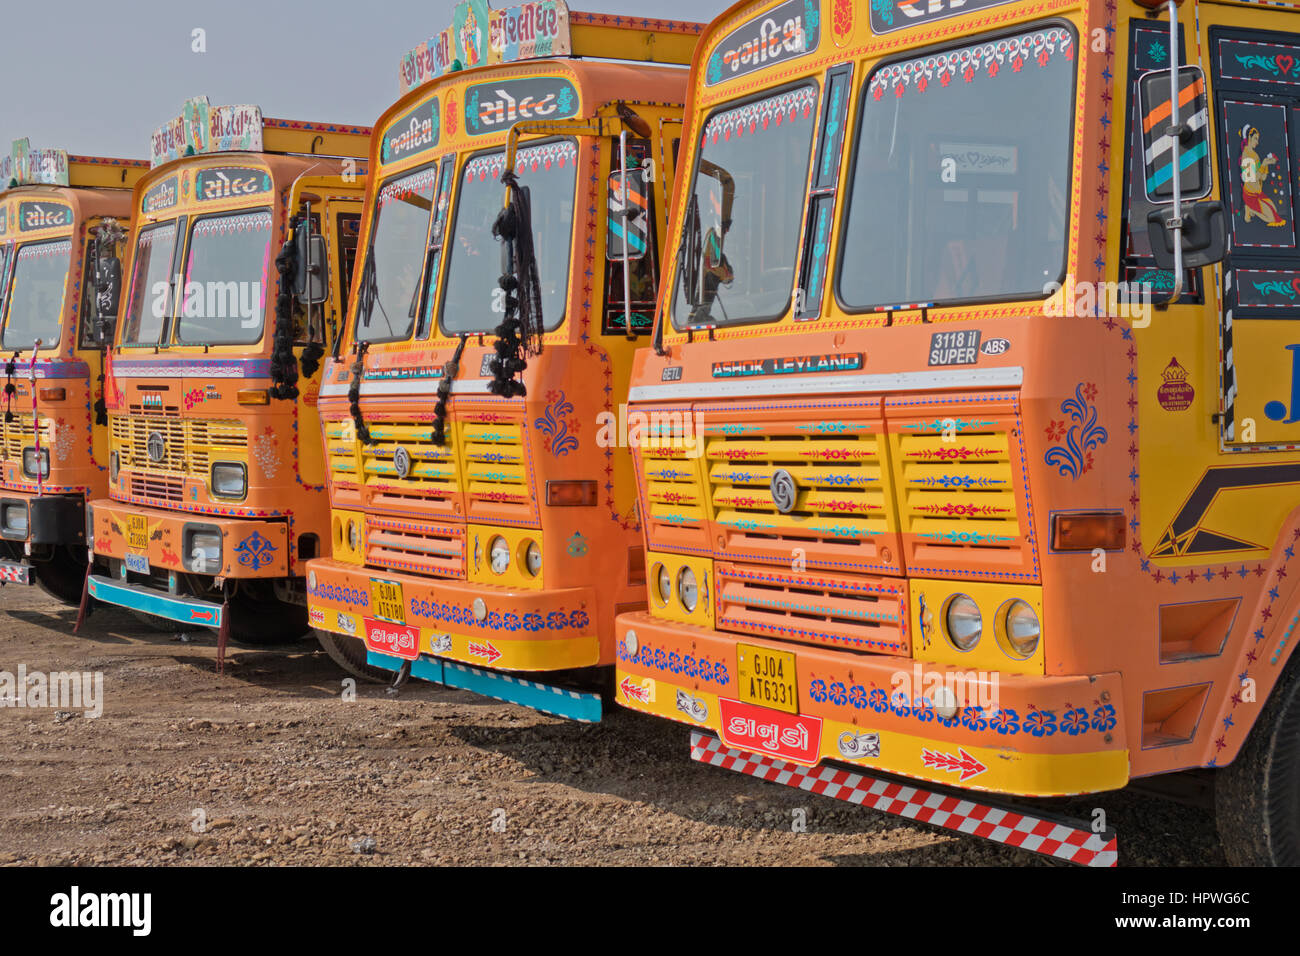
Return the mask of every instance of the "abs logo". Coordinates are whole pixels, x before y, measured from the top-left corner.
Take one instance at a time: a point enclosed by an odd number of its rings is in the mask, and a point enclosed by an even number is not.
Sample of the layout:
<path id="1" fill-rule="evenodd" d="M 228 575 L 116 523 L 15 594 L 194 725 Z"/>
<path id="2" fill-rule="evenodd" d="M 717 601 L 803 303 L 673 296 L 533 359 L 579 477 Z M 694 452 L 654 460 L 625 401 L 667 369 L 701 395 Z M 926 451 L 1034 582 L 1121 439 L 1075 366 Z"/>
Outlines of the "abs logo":
<path id="1" fill-rule="evenodd" d="M 1011 345 L 1010 341 L 1004 338 L 993 338 L 985 341 L 980 349 L 981 354 L 992 356 L 1001 355 L 1010 350 Z"/>

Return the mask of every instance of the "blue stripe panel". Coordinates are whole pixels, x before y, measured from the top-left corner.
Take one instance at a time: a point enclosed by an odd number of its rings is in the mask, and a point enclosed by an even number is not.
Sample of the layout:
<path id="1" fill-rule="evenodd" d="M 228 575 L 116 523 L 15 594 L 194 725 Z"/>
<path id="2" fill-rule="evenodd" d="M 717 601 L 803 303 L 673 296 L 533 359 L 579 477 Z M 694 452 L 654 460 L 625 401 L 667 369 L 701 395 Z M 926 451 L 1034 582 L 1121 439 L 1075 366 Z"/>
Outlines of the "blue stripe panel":
<path id="1" fill-rule="evenodd" d="M 447 686 L 461 688 L 492 698 L 518 704 L 544 713 L 584 722 L 596 723 L 601 720 L 602 704 L 600 694 L 583 693 L 542 684 L 446 661 L 443 680 Z"/>
<path id="2" fill-rule="evenodd" d="M 1202 141 L 1192 148 L 1180 154 L 1180 169 L 1184 170 L 1207 155 L 1208 145 Z M 1172 160 L 1151 174 L 1148 185 L 1151 189 L 1172 178 Z"/>
<path id="3" fill-rule="evenodd" d="M 439 659 L 422 656 L 416 660 L 411 661 L 410 675 L 416 678 L 440 684 L 444 683 L 442 663 Z M 367 650 L 367 664 L 377 668 L 397 672 L 405 661 L 401 658 Z"/>
<path id="4" fill-rule="evenodd" d="M 89 595 L 101 602 L 128 608 L 180 623 L 215 628 L 221 626 L 222 605 L 191 598 L 183 598 L 160 593 L 139 585 L 122 583 L 100 575 L 90 575 L 89 580 Z"/>

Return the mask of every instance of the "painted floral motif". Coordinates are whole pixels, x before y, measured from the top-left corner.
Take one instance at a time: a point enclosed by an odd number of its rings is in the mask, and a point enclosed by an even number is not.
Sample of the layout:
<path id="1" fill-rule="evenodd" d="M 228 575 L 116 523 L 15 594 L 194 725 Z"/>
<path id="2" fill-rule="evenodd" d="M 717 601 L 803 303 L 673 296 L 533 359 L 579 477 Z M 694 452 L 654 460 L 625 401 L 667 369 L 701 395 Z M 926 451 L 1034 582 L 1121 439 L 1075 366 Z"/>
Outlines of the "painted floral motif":
<path id="1" fill-rule="evenodd" d="M 765 130 L 773 123 L 779 127 L 784 122 L 810 117 L 816 97 L 816 89 L 810 86 L 805 86 L 714 115 L 706 124 L 703 134 L 704 143 L 729 140 L 732 135 L 741 136 Z"/>
<path id="2" fill-rule="evenodd" d="M 618 659 L 625 662 L 634 663 L 661 671 L 667 670 L 675 674 L 683 674 L 725 686 L 729 684 L 730 678 L 727 666 L 721 662 L 713 662 L 708 657 L 697 658 L 692 655 L 680 655 L 676 652 L 666 653 L 660 648 L 654 648 L 642 641 L 635 655 L 629 655 L 623 641 L 618 641 L 616 646 Z"/>
<path id="3" fill-rule="evenodd" d="M 274 478 L 279 468 L 278 439 L 275 435 L 272 427 L 267 426 L 262 433 L 256 436 L 253 442 L 253 456 L 261 468 L 264 475 L 268 480 Z"/>
<path id="4" fill-rule="evenodd" d="M 854 20 L 854 10 L 852 0 L 835 0 L 832 13 L 832 28 L 837 43 L 841 42 L 852 31 Z M 888 22 L 892 23 L 892 10 Z"/>
<path id="5" fill-rule="evenodd" d="M 1092 449 L 1107 442 L 1108 436 L 1106 429 L 1097 424 L 1098 413 L 1094 403 L 1098 394 L 1097 386 L 1093 383 L 1081 383 L 1076 386 L 1075 396 L 1061 403 L 1061 411 L 1067 414 L 1072 423 L 1068 425 L 1065 421 L 1053 421 L 1047 428 L 1047 439 L 1057 441 L 1064 439 L 1064 443 L 1050 447 L 1044 457 L 1045 464 L 1057 466 L 1060 475 L 1076 479 L 1092 469 L 1095 465 Z"/>
<path id="6" fill-rule="evenodd" d="M 255 571 L 272 562 L 274 553 L 278 550 L 274 544 L 256 531 L 241 541 L 234 551 L 239 564 Z"/>
<path id="7" fill-rule="evenodd" d="M 534 426 L 547 437 L 548 448 L 553 456 L 565 456 L 579 447 L 579 441 L 573 433 L 578 431 L 578 424 L 575 420 L 565 417 L 573 414 L 574 406 L 566 398 L 563 391 L 551 390 L 546 395 L 547 405 L 542 416 L 534 420 Z"/>

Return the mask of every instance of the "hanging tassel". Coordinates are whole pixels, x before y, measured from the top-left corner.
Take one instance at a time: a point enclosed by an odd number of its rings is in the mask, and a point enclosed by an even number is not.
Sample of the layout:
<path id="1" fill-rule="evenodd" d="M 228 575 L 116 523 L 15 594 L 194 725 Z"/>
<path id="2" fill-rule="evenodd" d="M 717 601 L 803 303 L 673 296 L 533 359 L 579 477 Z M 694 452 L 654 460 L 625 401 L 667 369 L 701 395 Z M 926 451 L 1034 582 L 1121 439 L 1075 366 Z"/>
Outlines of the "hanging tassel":
<path id="1" fill-rule="evenodd" d="M 90 595 L 89 582 L 93 567 L 93 561 L 88 565 L 83 585 L 83 589 L 77 617 L 74 627 L 74 633 L 79 633 L 81 627 L 85 620 L 93 612 L 93 599 Z"/>
<path id="2" fill-rule="evenodd" d="M 495 330 L 497 338 L 493 345 L 497 356 L 488 363 L 494 379 L 488 384 L 488 391 L 505 399 L 526 395 L 526 387 L 519 377 L 527 367 L 526 355 L 538 355 L 542 352 L 544 327 L 542 312 L 540 282 L 533 242 L 530 193 L 526 187 L 520 187 L 513 171 L 506 171 L 500 179 L 507 187 L 508 201 L 493 224 L 492 235 L 505 244 L 502 273 L 498 284 L 505 292 L 505 318 Z"/>
<path id="3" fill-rule="evenodd" d="M 447 405 L 453 384 L 459 373 L 461 359 L 467 342 L 467 336 L 462 335 L 452 358 L 445 364 L 443 376 L 438 387 L 435 408 L 435 418 L 431 436 L 434 444 L 444 447 L 447 443 L 445 429 L 448 410 Z"/>
<path id="4" fill-rule="evenodd" d="M 371 444 L 371 436 L 362 416 L 359 405 L 360 389 L 361 382 L 364 371 L 364 359 L 370 343 L 366 341 L 358 342 L 356 357 L 352 370 L 352 379 L 348 389 L 349 409 L 354 425 L 357 438 L 364 444 Z"/>
<path id="5" fill-rule="evenodd" d="M 218 630 L 217 651 L 216 670 L 219 675 L 224 673 L 225 656 L 230 632 L 230 605 L 228 595 L 223 595 L 222 614 L 221 624 Z"/>
<path id="6" fill-rule="evenodd" d="M 276 326 L 270 364 L 272 383 L 269 396 L 276 399 L 291 400 L 298 398 L 299 392 L 296 384 L 299 378 L 298 364 L 293 352 L 294 329 L 293 324 L 293 277 L 297 269 L 296 249 L 291 235 L 286 241 L 276 259 L 276 265 L 279 272 L 279 291 L 276 308 Z"/>

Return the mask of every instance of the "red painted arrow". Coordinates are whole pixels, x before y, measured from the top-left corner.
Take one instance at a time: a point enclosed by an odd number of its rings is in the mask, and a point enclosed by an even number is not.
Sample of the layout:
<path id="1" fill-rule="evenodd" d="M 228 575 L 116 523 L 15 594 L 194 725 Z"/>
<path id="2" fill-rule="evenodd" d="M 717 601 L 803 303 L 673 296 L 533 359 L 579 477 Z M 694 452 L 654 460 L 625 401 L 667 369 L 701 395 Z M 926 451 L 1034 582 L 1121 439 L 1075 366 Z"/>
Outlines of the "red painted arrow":
<path id="1" fill-rule="evenodd" d="M 491 664 L 504 655 L 489 641 L 470 641 L 468 644 L 468 653 L 473 656 L 484 658 Z"/>
<path id="2" fill-rule="evenodd" d="M 625 677 L 620 684 L 620 687 L 626 697 L 632 700 L 643 703 L 647 703 L 649 699 L 649 693 L 646 688 L 633 682 L 630 677 Z"/>
<path id="3" fill-rule="evenodd" d="M 960 772 L 960 780 L 964 781 L 985 772 L 988 768 L 962 748 L 959 748 L 960 758 L 947 754 L 923 748 L 922 755 L 923 765 L 947 771 Z"/>

